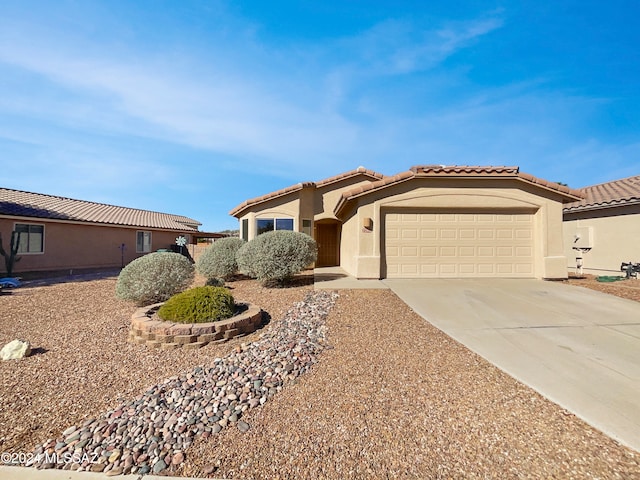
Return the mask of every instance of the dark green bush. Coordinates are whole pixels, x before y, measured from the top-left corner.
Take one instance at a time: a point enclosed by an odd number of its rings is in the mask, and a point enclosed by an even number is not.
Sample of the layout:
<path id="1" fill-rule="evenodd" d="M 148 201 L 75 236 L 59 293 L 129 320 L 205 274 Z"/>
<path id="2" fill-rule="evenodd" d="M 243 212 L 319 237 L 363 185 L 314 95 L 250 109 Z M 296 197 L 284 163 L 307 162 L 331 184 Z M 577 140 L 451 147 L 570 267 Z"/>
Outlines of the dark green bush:
<path id="1" fill-rule="evenodd" d="M 233 297 L 226 288 L 220 287 L 203 286 L 194 288 L 175 295 L 165 302 L 158 311 L 158 315 L 162 320 L 184 323 L 196 323 L 211 322 L 226 319 L 234 315 L 235 311 L 235 305 Z"/>
<path id="2" fill-rule="evenodd" d="M 216 240 L 212 245 L 206 249 L 198 259 L 196 265 L 197 271 L 208 279 L 219 277 L 226 279 L 237 273 L 238 269 L 236 259 L 236 253 L 245 243 L 243 239 L 230 237 Z"/>
<path id="3" fill-rule="evenodd" d="M 316 243 L 309 235 L 299 232 L 281 230 L 264 233 L 258 236 L 243 246 L 237 253 L 237 262 L 240 272 L 258 279 L 264 284 L 272 282 L 282 284 L 289 280 L 294 274 L 298 273 L 315 261 L 317 257 L 317 248 Z"/>
<path id="4" fill-rule="evenodd" d="M 171 296 L 188 288 L 193 281 L 195 274 L 195 268 L 188 259 L 181 254 L 170 252 L 155 252 L 143 256 L 131 262 L 120 272 L 116 286 L 116 296 L 121 299 L 132 301 L 139 305 L 147 305 L 167 300 Z"/>
<path id="5" fill-rule="evenodd" d="M 218 277 L 215 277 L 207 279 L 206 284 L 207 286 L 220 287 L 224 287 L 225 283 L 224 279 Z"/>

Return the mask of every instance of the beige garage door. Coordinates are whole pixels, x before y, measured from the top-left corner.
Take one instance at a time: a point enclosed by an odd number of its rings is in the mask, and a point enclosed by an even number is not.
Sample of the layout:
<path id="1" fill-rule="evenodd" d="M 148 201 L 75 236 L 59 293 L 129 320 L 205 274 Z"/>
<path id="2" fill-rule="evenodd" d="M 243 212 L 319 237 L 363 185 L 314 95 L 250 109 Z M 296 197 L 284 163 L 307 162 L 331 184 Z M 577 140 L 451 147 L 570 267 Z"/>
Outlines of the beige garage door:
<path id="1" fill-rule="evenodd" d="M 388 278 L 529 277 L 534 277 L 533 215 L 528 213 L 454 213 L 388 212 L 385 216 L 385 246 L 386 272 Z"/>

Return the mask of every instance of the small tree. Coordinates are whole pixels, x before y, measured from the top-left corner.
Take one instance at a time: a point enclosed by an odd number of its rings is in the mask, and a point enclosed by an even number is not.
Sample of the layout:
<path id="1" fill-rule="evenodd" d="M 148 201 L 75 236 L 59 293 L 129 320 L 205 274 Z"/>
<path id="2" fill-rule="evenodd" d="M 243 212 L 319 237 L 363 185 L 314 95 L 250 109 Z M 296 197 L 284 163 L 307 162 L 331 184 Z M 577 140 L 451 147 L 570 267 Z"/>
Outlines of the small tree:
<path id="1" fill-rule="evenodd" d="M 17 254 L 19 246 L 19 242 L 20 236 L 22 232 L 12 231 L 9 249 L 9 254 L 4 249 L 2 243 L 2 237 L 0 233 L 0 253 L 4 258 L 6 272 L 8 277 L 11 277 L 13 272 L 13 268 L 16 262 L 17 262 L 23 257 L 18 257 Z"/>
<path id="2" fill-rule="evenodd" d="M 317 260 L 317 244 L 310 236 L 300 232 L 279 230 L 261 234 L 246 244 L 238 251 L 237 258 L 238 267 L 241 272 L 258 279 L 264 284 L 275 282 L 281 285 L 287 282 L 294 274 L 298 273 Z"/>

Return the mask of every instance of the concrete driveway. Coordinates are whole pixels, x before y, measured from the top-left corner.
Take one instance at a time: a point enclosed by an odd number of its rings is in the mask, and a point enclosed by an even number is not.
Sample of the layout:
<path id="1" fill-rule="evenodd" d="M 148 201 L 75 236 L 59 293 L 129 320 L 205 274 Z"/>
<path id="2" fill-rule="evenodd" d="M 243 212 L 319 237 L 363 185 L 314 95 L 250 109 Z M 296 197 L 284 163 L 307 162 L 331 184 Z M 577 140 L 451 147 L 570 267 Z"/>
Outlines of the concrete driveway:
<path id="1" fill-rule="evenodd" d="M 494 279 L 450 279 L 414 280 L 388 279 L 383 282 L 414 310 L 432 324 L 509 374 L 620 442 L 640 452 L 640 303 L 561 283 L 536 280 Z"/>

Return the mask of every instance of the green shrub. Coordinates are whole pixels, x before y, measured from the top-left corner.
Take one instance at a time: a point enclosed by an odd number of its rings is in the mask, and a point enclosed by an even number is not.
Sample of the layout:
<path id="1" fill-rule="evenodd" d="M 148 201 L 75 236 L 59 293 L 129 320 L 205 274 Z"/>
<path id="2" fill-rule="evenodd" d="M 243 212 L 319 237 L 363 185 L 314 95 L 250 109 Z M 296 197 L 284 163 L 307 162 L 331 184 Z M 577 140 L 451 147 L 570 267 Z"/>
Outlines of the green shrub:
<path id="1" fill-rule="evenodd" d="M 219 287 L 202 286 L 191 289 L 178 294 L 170 298 L 158 311 L 158 316 L 164 320 L 183 323 L 194 323 L 211 322 L 226 319 L 234 315 L 235 311 L 235 305 L 233 297 L 226 288 Z"/>
<path id="2" fill-rule="evenodd" d="M 238 252 L 237 261 L 240 272 L 258 279 L 264 284 L 274 282 L 282 284 L 289 280 L 294 274 L 298 273 L 315 261 L 317 257 L 317 249 L 316 242 L 309 236 L 303 233 L 281 230 L 264 233 L 258 236 L 243 246 Z"/>
<path id="3" fill-rule="evenodd" d="M 197 261 L 196 266 L 197 271 L 208 279 L 216 277 L 221 277 L 226 280 L 238 271 L 236 259 L 236 253 L 245 243 L 243 239 L 229 237 L 221 239 L 216 241 L 204 251 Z"/>
<path id="4" fill-rule="evenodd" d="M 190 286 L 194 278 L 195 272 L 194 267 L 188 259 L 181 254 L 170 252 L 155 252 L 143 256 L 131 262 L 121 272 L 116 283 L 116 296 L 121 299 L 133 301 L 138 305 L 147 305 L 167 300 L 173 295 L 184 290 Z"/>

